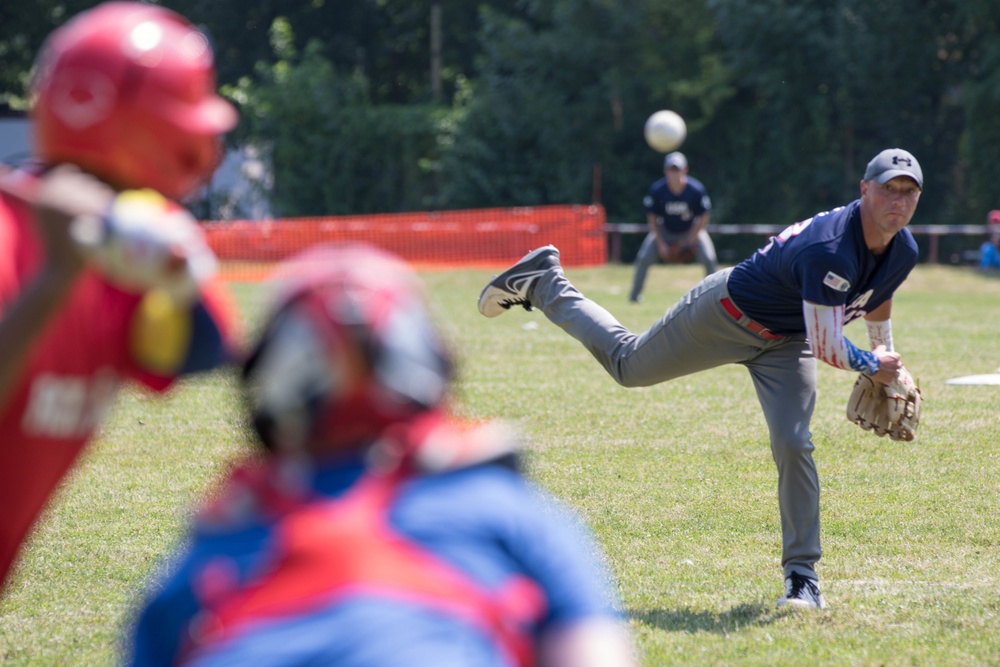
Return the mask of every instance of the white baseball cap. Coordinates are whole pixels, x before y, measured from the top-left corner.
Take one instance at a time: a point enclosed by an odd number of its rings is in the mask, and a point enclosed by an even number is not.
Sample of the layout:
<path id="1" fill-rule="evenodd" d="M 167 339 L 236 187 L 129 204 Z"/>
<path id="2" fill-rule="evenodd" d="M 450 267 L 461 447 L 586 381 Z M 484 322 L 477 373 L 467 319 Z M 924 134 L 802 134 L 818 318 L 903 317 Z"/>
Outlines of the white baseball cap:
<path id="1" fill-rule="evenodd" d="M 664 161 L 664 168 L 676 168 L 682 170 L 688 169 L 688 163 L 686 157 L 683 153 L 675 151 L 666 155 Z"/>

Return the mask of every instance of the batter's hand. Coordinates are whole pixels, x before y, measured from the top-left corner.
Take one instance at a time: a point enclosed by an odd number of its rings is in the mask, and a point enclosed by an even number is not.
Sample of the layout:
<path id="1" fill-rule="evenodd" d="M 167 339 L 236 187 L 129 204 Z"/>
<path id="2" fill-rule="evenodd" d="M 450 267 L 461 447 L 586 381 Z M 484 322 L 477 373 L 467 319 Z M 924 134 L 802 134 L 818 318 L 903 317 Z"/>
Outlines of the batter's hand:
<path id="1" fill-rule="evenodd" d="M 191 303 L 198 297 L 199 285 L 215 272 L 217 263 L 202 230 L 188 211 L 154 191 L 146 190 L 126 190 L 117 194 L 102 215 L 86 215 L 76 218 L 69 231 L 86 259 L 112 282 L 131 291 L 142 292 L 152 289 L 163 289 L 179 303 Z"/>

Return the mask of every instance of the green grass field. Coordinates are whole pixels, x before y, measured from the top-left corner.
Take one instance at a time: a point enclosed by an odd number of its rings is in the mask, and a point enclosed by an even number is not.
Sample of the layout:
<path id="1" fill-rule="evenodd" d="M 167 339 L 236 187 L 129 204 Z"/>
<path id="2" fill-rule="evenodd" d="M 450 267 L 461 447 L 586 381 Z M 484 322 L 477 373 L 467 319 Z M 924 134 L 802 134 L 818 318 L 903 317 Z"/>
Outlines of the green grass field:
<path id="1" fill-rule="evenodd" d="M 765 429 L 747 372 L 728 366 L 647 389 L 618 388 L 579 345 L 537 313 L 513 312 L 493 321 L 480 317 L 474 303 L 489 271 L 426 273 L 432 301 L 460 355 L 456 410 L 472 418 L 497 417 L 516 423 L 529 441 L 530 476 L 578 510 L 595 531 L 618 583 L 644 665 L 997 665 L 1000 653 L 1000 386 L 946 386 L 949 377 L 995 372 L 1000 364 L 1000 282 L 964 269 L 920 266 L 896 296 L 893 318 L 895 345 L 920 383 L 926 400 L 917 442 L 898 444 L 859 430 L 842 416 L 854 374 L 820 366 L 818 404 L 812 427 L 821 482 L 824 557 L 818 568 L 829 610 L 816 613 L 777 612 L 773 603 L 782 591 L 776 481 Z M 245 447 L 231 370 L 184 382 L 164 400 L 153 401 L 131 390 L 123 395 L 88 455 L 63 487 L 32 539 L 0 608 L 0 663 L 7 665 L 111 665 L 120 659 L 119 639 L 142 589 L 181 535 L 192 505 L 227 463 Z M 631 266 L 567 270 L 574 283 L 636 331 L 646 328 L 700 276 L 700 267 L 654 267 L 642 306 L 626 302 Z M 263 300 L 258 286 L 237 285 L 237 295 L 251 321 Z M 851 324 L 847 335 L 866 347 L 863 325 Z"/>

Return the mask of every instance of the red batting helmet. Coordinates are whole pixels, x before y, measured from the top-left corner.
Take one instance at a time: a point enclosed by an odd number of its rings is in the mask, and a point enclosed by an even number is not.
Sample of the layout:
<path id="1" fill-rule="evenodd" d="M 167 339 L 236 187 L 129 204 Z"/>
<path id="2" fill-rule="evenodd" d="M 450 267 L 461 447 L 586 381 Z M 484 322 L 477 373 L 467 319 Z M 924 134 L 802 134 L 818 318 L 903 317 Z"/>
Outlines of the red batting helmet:
<path id="1" fill-rule="evenodd" d="M 279 294 L 257 345 L 243 366 L 243 380 L 255 427 L 265 446 L 273 450 L 303 450 L 315 454 L 365 447 L 389 425 L 407 422 L 439 406 L 445 399 L 451 379 L 451 360 L 431 323 L 419 279 L 401 259 L 362 243 L 314 248 L 289 261 L 276 278 Z"/>
<path id="2" fill-rule="evenodd" d="M 39 53 L 36 76 L 32 86 L 34 123 L 39 157 L 50 164 L 67 162 L 76 164 L 120 189 L 150 187 L 171 198 L 180 200 L 208 180 L 222 158 L 220 135 L 236 126 L 236 109 L 216 94 L 213 54 L 207 38 L 180 15 L 161 7 L 135 2 L 108 2 L 78 15 L 52 33 Z"/>

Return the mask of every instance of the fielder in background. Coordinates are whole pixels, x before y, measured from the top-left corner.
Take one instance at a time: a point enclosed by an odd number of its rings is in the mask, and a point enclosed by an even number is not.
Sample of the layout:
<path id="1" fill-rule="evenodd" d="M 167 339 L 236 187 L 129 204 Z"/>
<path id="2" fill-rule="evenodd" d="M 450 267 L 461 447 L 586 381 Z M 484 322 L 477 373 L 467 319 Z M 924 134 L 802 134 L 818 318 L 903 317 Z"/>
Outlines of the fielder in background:
<path id="1" fill-rule="evenodd" d="M 32 93 L 36 153 L 42 164 L 2 172 L 0 191 L 20 193 L 0 197 L 0 507 L 0 588 L 5 581 L 21 545 L 51 495 L 95 431 L 122 381 L 132 379 L 156 391 L 164 391 L 178 375 L 224 364 L 232 348 L 233 323 L 229 300 L 210 277 L 216 262 L 191 215 L 159 194 L 184 198 L 207 179 L 219 161 L 220 135 L 236 125 L 236 110 L 215 94 L 212 54 L 207 39 L 180 16 L 159 7 L 137 3 L 109 3 L 82 13 L 51 34 L 40 53 Z M 104 271 L 117 272 L 114 281 Z"/>
<path id="2" fill-rule="evenodd" d="M 637 253 L 633 283 L 630 294 L 630 302 L 639 303 L 649 268 L 659 260 L 672 263 L 683 263 L 695 257 L 704 267 L 708 276 L 717 270 L 716 250 L 707 231 L 711 207 L 711 201 L 702 183 L 688 174 L 688 163 L 685 155 L 676 151 L 665 155 L 663 171 L 664 177 L 654 182 L 643 200 L 649 232 Z"/>
<path id="3" fill-rule="evenodd" d="M 917 263 L 917 246 L 907 226 L 915 212 L 923 186 L 922 171 L 915 157 L 903 149 L 884 150 L 870 161 L 860 183 L 860 198 L 846 205 L 793 224 L 739 265 L 716 272 L 699 283 L 645 333 L 633 334 L 602 307 L 583 296 L 564 276 L 555 247 L 540 247 L 488 283 L 479 300 L 479 312 L 488 317 L 498 316 L 514 305 L 538 309 L 587 348 L 619 384 L 628 387 L 648 386 L 725 364 L 742 364 L 749 370 L 769 431 L 772 454 L 778 470 L 778 495 L 783 539 L 782 560 L 786 588 L 777 605 L 821 609 L 824 605 L 815 568 L 820 556 L 819 485 L 809 425 L 816 402 L 816 359 L 838 368 L 863 373 L 882 385 L 891 383 L 903 371 L 900 356 L 893 348 L 890 316 L 893 295 Z M 859 317 L 865 318 L 871 351 L 860 349 L 844 336 L 844 325 Z"/>
<path id="4" fill-rule="evenodd" d="M 277 276 L 274 301 L 258 342 L 244 364 L 242 378 L 248 413 L 264 449 L 233 470 L 212 502 L 198 514 L 187 545 L 164 582 L 156 587 L 130 635 L 129 662 L 133 665 L 351 665 L 355 667 L 505 665 L 624 667 L 634 665 L 633 649 L 615 606 L 610 574 L 600 562 L 592 538 L 569 512 L 520 475 L 518 444 L 499 423 L 465 423 L 448 414 L 453 371 L 452 356 L 432 326 L 419 278 L 398 258 L 363 244 L 318 247 L 287 263 Z"/>

